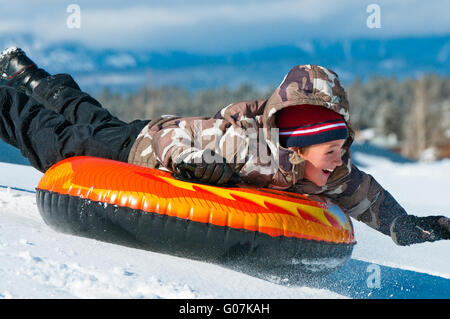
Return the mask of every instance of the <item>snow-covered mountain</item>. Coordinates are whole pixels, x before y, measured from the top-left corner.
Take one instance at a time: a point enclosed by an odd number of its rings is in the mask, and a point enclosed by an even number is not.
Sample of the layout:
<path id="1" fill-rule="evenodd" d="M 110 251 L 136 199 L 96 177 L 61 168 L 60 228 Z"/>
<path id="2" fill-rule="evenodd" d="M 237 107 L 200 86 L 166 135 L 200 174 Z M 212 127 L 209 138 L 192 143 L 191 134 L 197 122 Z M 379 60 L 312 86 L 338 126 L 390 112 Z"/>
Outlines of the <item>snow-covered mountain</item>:
<path id="1" fill-rule="evenodd" d="M 393 76 L 400 78 L 427 73 L 450 74 L 450 36 L 431 36 L 418 38 L 356 39 L 329 40 L 323 39 L 298 41 L 295 45 L 264 47 L 257 49 L 210 54 L 181 51 L 153 51 L 136 48 L 118 49 L 95 49 L 73 42 L 45 42 L 25 33 L 12 36 L 0 36 L 0 47 L 20 46 L 38 63 L 53 73 L 65 72 L 73 75 L 85 90 L 94 91 L 106 86 L 121 91 L 135 90 L 146 84 L 157 87 L 164 85 L 177 85 L 188 89 L 213 88 L 224 86 L 236 86 L 246 82 L 258 87 L 276 86 L 291 67 L 300 64 L 319 64 L 327 66 L 336 71 L 344 82 L 349 82 L 358 77 L 363 79 L 373 75 Z"/>
<path id="2" fill-rule="evenodd" d="M 357 242 L 351 260 L 342 268 L 328 277 L 298 286 L 288 286 L 254 277 L 212 264 L 106 243 L 56 232 L 47 226 L 39 215 L 33 191 L 42 174 L 29 166 L 1 162 L 0 167 L 0 252 L 0 299 L 5 298 L 173 298 L 182 299 L 205 298 L 242 298 L 246 299 L 281 298 L 450 298 L 450 240 L 403 247 L 397 246 L 387 237 L 354 220 L 355 233 Z M 447 193 L 450 188 L 450 160 L 431 163 L 399 163 L 378 155 L 356 152 L 353 157 L 384 186 L 390 191 L 409 213 L 421 216 L 440 214 L 450 216 L 450 200 Z"/>

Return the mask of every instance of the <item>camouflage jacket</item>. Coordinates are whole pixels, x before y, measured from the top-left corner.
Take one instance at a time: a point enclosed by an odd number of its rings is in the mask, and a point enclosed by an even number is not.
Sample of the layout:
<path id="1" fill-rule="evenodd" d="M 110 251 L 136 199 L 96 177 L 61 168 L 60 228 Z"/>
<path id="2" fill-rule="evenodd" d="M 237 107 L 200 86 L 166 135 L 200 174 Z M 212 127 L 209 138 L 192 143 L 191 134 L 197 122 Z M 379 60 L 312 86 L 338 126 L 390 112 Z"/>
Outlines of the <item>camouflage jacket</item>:
<path id="1" fill-rule="evenodd" d="M 128 159 L 129 163 L 156 168 L 165 168 L 173 172 L 173 164 L 179 156 L 199 153 L 208 148 L 223 156 L 234 168 L 244 182 L 256 186 L 282 189 L 304 194 L 321 194 L 330 198 L 344 209 L 351 216 L 388 235 L 393 221 L 397 216 L 406 214 L 402 207 L 394 200 L 390 194 L 379 185 L 373 177 L 361 171 L 352 164 L 349 148 L 355 136 L 349 121 L 349 107 L 347 97 L 336 73 L 324 67 L 313 65 L 300 65 L 291 69 L 274 93 L 266 100 L 247 101 L 230 104 L 222 109 L 213 117 L 179 117 L 168 115 L 153 120 L 142 130 L 131 149 Z M 294 152 L 281 146 L 278 141 L 278 130 L 275 125 L 275 113 L 285 107 L 299 104 L 308 104 L 324 106 L 343 115 L 349 129 L 349 136 L 342 150 L 343 165 L 334 170 L 325 186 L 319 187 L 304 178 L 304 160 Z"/>

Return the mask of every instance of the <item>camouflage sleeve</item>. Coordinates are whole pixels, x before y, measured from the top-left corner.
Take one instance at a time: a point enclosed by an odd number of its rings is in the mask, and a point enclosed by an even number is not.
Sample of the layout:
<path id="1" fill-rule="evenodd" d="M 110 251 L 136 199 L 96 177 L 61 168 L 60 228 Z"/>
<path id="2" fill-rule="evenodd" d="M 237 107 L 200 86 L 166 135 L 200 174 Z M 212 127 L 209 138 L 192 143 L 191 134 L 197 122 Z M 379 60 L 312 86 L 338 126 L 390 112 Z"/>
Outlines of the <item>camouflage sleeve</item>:
<path id="1" fill-rule="evenodd" d="M 182 118 L 166 123 L 153 137 L 153 149 L 157 159 L 161 165 L 170 170 L 174 170 L 173 164 L 179 156 L 185 158 L 201 158 L 201 153 L 208 149 L 212 150 L 226 159 L 229 164 L 237 164 L 245 162 L 246 154 L 248 147 L 248 139 L 243 129 L 234 125 L 222 119 L 209 118 L 205 117 L 193 117 L 191 118 Z"/>
<path id="2" fill-rule="evenodd" d="M 341 184 L 342 186 L 335 190 L 325 193 L 344 209 L 350 216 L 387 235 L 391 236 L 390 229 L 392 222 L 399 216 L 408 214 L 403 208 L 393 197 L 390 193 L 386 190 L 370 175 L 359 170 L 356 166 L 352 165 L 350 174 L 344 178 Z"/>
<path id="3" fill-rule="evenodd" d="M 261 115 L 265 101 L 255 101 L 233 103 L 224 108 L 212 117 L 166 117 L 162 119 L 157 119 L 142 130 L 133 146 L 128 159 L 129 163 L 162 169 L 175 170 L 174 165 L 178 160 L 189 161 L 204 158 L 203 152 L 210 150 L 224 158 L 241 177 L 245 183 L 263 186 L 268 186 L 272 183 L 283 188 L 287 188 L 289 183 L 280 172 L 276 155 L 278 151 L 275 143 L 265 143 L 264 139 L 259 135 L 264 133 Z"/>

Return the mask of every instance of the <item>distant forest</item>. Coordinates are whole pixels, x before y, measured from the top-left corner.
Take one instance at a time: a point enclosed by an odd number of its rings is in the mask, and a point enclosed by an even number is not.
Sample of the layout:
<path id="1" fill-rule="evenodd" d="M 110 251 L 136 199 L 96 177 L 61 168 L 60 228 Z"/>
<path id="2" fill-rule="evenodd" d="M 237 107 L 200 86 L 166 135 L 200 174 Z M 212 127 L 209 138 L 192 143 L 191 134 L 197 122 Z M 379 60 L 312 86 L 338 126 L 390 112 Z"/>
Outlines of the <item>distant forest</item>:
<path id="1" fill-rule="evenodd" d="M 352 127 L 358 132 L 367 129 L 372 129 L 372 133 L 377 139 L 386 141 L 386 146 L 397 151 L 407 157 L 418 160 L 426 150 L 433 150 L 435 158 L 443 158 L 450 157 L 450 78 L 433 75 L 427 75 L 416 79 L 408 79 L 400 81 L 394 78 L 374 77 L 364 82 L 358 79 L 346 87 L 350 106 Z M 192 92 L 178 87 L 167 87 L 157 88 L 145 87 L 135 93 L 123 94 L 113 92 L 106 88 L 97 96 L 98 100 L 114 114 L 125 121 L 131 121 L 135 119 L 150 119 L 163 114 L 171 114 L 183 116 L 212 116 L 223 107 L 233 102 L 267 98 L 272 94 L 275 88 L 271 88 L 263 92 L 246 83 L 235 89 L 225 88 Z"/>

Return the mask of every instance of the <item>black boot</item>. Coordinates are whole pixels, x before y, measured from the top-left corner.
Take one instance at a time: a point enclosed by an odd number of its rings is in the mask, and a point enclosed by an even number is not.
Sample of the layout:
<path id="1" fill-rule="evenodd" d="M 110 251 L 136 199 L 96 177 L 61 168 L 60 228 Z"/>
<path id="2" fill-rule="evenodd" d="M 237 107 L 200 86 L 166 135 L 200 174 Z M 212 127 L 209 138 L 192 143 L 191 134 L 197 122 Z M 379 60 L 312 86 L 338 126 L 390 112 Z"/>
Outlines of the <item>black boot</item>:
<path id="1" fill-rule="evenodd" d="M 34 89 L 40 82 L 44 78 L 50 75 L 45 70 L 38 68 L 36 64 L 30 59 L 26 55 L 20 48 L 14 47 L 7 49 L 0 53 L 0 85 L 12 87 L 19 91 L 28 95 L 31 95 Z"/>

